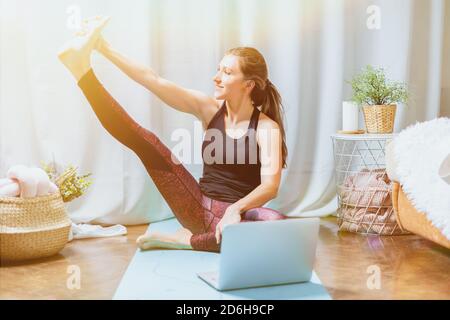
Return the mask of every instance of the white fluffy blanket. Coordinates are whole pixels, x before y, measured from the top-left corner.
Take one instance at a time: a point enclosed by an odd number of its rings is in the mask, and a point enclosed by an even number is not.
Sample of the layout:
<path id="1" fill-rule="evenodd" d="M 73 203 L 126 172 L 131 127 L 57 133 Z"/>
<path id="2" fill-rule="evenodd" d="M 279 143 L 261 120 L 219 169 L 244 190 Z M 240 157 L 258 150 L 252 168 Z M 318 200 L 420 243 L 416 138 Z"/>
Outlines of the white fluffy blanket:
<path id="1" fill-rule="evenodd" d="M 438 174 L 439 168 L 441 164 L 450 151 L 450 118 L 439 118 L 429 121 L 415 124 L 400 132 L 398 136 L 394 139 L 395 144 L 393 150 L 394 158 L 397 163 L 396 174 L 403 190 L 408 196 L 415 208 L 425 213 L 434 226 L 441 230 L 445 237 L 450 238 L 450 185 L 445 182 Z"/>

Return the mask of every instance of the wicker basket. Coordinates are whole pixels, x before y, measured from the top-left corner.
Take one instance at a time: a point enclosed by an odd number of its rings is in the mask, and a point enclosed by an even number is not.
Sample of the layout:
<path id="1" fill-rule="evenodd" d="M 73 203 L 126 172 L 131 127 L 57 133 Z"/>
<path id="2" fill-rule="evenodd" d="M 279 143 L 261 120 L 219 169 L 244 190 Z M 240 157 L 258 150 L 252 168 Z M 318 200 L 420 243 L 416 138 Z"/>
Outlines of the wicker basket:
<path id="1" fill-rule="evenodd" d="M 71 222 L 68 216 L 61 196 L 58 192 L 52 195 L 30 198 L 4 197 L 0 197 L 0 261 L 15 261 L 46 257 L 56 254 L 65 246 L 68 240 Z"/>
<path id="2" fill-rule="evenodd" d="M 394 128 L 394 124 L 396 109 L 396 104 L 390 105 L 371 105 L 363 106 L 363 111 L 367 132 L 370 133 L 379 134 L 392 133 Z"/>

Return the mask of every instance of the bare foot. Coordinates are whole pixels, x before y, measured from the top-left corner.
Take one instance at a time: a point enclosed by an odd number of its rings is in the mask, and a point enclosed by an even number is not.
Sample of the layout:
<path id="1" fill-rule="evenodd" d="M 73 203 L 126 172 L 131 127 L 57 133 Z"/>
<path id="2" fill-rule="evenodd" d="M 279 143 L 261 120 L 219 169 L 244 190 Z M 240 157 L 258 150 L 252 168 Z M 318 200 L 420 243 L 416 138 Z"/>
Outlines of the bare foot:
<path id="1" fill-rule="evenodd" d="M 192 234 L 188 229 L 181 228 L 174 234 L 165 234 L 157 232 L 153 232 L 150 234 L 145 234 L 139 237 L 136 242 L 142 250 L 145 250 L 157 248 L 182 249 L 192 249 L 192 246 L 190 244 L 190 238 Z"/>
<path id="2" fill-rule="evenodd" d="M 65 45 L 58 53 L 59 60 L 70 70 L 78 82 L 84 74 L 91 68 L 90 61 L 91 52 L 95 47 L 102 30 L 109 20 L 111 18 L 107 17 L 98 16 L 93 18 L 88 19 L 83 22 L 83 30 L 79 31 L 76 36 L 67 43 Z"/>

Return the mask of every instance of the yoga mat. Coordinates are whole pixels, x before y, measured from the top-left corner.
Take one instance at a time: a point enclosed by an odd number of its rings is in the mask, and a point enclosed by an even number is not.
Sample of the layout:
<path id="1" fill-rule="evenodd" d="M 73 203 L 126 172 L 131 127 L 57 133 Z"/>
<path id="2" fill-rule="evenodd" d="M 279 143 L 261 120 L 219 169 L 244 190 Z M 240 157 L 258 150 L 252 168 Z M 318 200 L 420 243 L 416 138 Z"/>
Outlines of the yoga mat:
<path id="1" fill-rule="evenodd" d="M 314 272 L 311 282 L 235 290 L 220 292 L 211 287 L 197 276 L 198 272 L 218 270 L 219 254 L 189 250 L 152 250 L 142 251 L 138 248 L 117 289 L 113 299 L 118 300 L 132 299 L 169 300 L 234 300 L 238 299 L 277 300 L 309 300 L 314 299 L 325 300 L 332 299 Z M 174 232 L 181 226 L 176 219 L 172 219 L 150 224 L 149 231 Z"/>

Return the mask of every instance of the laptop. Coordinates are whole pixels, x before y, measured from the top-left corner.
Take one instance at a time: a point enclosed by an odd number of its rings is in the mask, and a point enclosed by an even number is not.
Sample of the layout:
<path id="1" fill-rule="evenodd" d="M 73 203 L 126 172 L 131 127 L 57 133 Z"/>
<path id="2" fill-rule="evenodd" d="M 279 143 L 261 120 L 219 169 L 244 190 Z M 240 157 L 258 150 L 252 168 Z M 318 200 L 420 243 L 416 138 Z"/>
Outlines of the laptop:
<path id="1" fill-rule="evenodd" d="M 222 235 L 219 271 L 201 272 L 196 275 L 214 288 L 220 291 L 303 282 L 311 281 L 319 228 L 319 218 L 289 218 L 283 220 L 248 222 L 229 225 L 224 228 Z"/>

